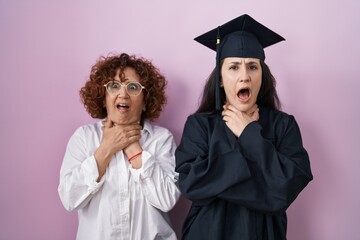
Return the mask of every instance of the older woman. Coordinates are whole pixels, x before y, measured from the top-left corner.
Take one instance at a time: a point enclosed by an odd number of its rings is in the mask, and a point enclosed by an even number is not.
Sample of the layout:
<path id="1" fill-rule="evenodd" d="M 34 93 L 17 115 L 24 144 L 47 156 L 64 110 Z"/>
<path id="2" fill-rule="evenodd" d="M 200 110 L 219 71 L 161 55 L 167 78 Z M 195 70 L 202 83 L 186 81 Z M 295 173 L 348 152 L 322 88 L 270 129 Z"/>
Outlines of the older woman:
<path id="1" fill-rule="evenodd" d="M 264 48 L 285 39 L 247 15 L 243 15 L 219 27 L 200 36 L 196 40 L 217 52 L 217 62 L 215 70 L 210 76 L 204 90 L 201 104 L 196 113 L 187 119 L 181 142 L 176 152 L 176 170 L 179 174 L 179 186 L 184 196 L 192 201 L 192 205 L 183 228 L 183 239 L 210 240 L 266 240 L 286 240 L 287 217 L 285 211 L 312 179 L 309 157 L 303 146 L 300 131 L 294 117 L 279 110 L 280 104 L 275 87 L 275 80 L 265 62 Z"/>
<path id="2" fill-rule="evenodd" d="M 81 90 L 80 95 L 86 109 L 91 116 L 102 120 L 95 123 L 83 126 L 77 129 L 70 139 L 65 154 L 60 173 L 60 182 L 58 190 L 63 205 L 69 211 L 78 210 L 79 223 L 77 239 L 177 239 L 166 213 L 174 207 L 180 194 L 176 184 L 177 175 L 174 171 L 174 152 L 176 147 L 172 135 L 167 129 L 149 123 L 158 118 L 166 101 L 165 91 L 166 81 L 164 77 L 150 61 L 123 53 L 117 56 L 101 57 L 92 68 L 89 79 Z"/>

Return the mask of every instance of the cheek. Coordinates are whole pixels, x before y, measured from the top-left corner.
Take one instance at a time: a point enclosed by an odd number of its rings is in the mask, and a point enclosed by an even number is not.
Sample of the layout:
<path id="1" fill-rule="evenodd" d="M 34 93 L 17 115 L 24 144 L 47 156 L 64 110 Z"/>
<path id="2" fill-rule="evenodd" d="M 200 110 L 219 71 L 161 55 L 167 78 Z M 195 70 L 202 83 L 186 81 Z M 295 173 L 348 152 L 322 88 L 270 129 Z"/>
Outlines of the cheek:
<path id="1" fill-rule="evenodd" d="M 259 84 L 256 84 L 255 88 L 256 92 L 256 94 L 258 94 L 260 90 L 261 86 L 261 82 L 257 83 Z"/>
<path id="2" fill-rule="evenodd" d="M 236 83 L 235 85 L 234 81 L 229 81 L 226 79 L 224 80 L 223 80 L 222 84 L 225 92 L 227 96 L 234 94 L 234 92 L 236 88 Z"/>
<path id="3" fill-rule="evenodd" d="M 134 99 L 133 102 L 136 107 L 136 109 L 139 109 L 137 110 L 142 111 L 142 109 L 144 105 L 144 96 L 140 96 L 142 97 L 139 96 L 138 98 Z"/>
<path id="4" fill-rule="evenodd" d="M 227 97 L 235 96 L 236 95 L 235 92 L 235 86 L 229 86 L 225 88 L 224 88 L 226 96 Z"/>
<path id="5" fill-rule="evenodd" d="M 258 94 L 260 90 L 262 83 L 262 81 L 261 76 L 258 76 L 254 82 L 254 89 L 256 94 Z"/>
<path id="6" fill-rule="evenodd" d="M 104 101 L 104 108 L 106 108 L 107 114 L 111 114 L 112 111 L 113 113 L 113 108 L 115 101 L 116 98 L 111 97 L 107 95 Z"/>

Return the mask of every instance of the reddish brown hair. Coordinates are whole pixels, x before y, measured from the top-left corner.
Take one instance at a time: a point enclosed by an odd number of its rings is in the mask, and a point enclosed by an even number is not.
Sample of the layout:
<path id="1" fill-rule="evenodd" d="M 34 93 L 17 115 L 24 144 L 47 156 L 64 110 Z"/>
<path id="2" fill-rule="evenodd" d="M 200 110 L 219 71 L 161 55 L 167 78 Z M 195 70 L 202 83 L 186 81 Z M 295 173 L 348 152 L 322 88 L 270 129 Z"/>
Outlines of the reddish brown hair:
<path id="1" fill-rule="evenodd" d="M 146 109 L 142 114 L 142 119 L 146 119 L 153 121 L 159 117 L 164 105 L 166 104 L 167 100 L 165 93 L 165 89 L 167 82 L 164 76 L 159 71 L 150 61 L 143 58 L 138 58 L 133 55 L 129 55 L 123 52 L 121 55 L 109 56 L 107 57 L 101 56 L 91 70 L 89 79 L 81 89 L 80 92 L 80 96 L 86 110 L 92 117 L 102 119 L 108 116 L 105 105 L 106 90 L 104 86 L 106 83 L 114 78 L 117 69 L 120 69 L 120 76 L 122 75 L 125 68 L 129 67 L 133 68 L 140 77 L 140 83 L 146 88 L 143 90 Z"/>

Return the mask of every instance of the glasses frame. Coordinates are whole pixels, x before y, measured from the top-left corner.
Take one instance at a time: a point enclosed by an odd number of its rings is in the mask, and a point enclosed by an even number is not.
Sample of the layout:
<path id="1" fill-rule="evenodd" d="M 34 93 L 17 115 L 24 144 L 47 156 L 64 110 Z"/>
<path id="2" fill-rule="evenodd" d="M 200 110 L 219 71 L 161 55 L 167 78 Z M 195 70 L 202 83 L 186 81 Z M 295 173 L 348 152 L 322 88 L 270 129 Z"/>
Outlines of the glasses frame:
<path id="1" fill-rule="evenodd" d="M 137 82 L 129 82 L 125 84 L 126 83 L 121 83 L 120 81 L 116 80 L 112 80 L 107 83 L 103 85 L 108 93 L 110 95 L 115 96 L 119 94 L 120 93 L 116 94 L 112 94 L 108 88 L 108 84 L 112 82 L 112 83 L 116 82 L 116 83 L 120 84 L 121 87 L 125 87 L 125 90 L 128 95 L 133 96 L 139 96 L 142 92 L 143 88 L 144 90 L 145 88 L 141 83 Z M 137 95 L 131 94 L 128 92 L 128 88 L 127 88 L 129 84 L 136 84 L 140 85 L 141 88 L 140 89 L 139 93 Z M 119 91 L 119 93 L 121 89 L 120 87 Z"/>

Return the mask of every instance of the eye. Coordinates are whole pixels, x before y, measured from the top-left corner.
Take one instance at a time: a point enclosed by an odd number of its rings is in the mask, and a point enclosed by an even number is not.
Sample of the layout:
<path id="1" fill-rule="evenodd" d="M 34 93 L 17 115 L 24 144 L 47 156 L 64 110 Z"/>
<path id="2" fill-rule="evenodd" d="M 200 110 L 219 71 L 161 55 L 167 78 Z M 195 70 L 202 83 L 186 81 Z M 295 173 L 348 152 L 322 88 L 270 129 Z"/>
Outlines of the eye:
<path id="1" fill-rule="evenodd" d="M 129 83 L 127 87 L 128 87 L 129 90 L 135 91 L 139 89 L 139 85 L 136 83 Z"/>
<path id="2" fill-rule="evenodd" d="M 249 65 L 249 69 L 252 70 L 257 70 L 258 69 L 257 65 L 253 64 L 251 65 Z"/>
<path id="3" fill-rule="evenodd" d="M 111 86 L 112 89 L 120 89 L 121 86 L 120 83 L 116 82 L 113 82 L 113 84 Z"/>
<path id="4" fill-rule="evenodd" d="M 234 65 L 236 64 L 232 65 L 229 67 L 229 70 L 238 70 L 239 66 L 238 68 L 238 65 Z"/>

